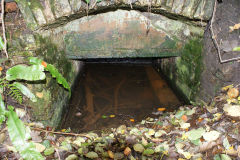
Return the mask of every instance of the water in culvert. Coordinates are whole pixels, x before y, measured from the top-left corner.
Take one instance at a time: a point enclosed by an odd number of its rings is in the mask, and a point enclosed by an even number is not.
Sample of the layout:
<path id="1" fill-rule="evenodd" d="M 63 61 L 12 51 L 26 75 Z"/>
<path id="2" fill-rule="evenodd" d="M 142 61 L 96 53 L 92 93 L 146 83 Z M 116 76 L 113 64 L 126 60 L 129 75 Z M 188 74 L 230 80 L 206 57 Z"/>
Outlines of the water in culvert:
<path id="1" fill-rule="evenodd" d="M 91 63 L 85 65 L 84 70 L 81 74 L 75 88 L 74 87 L 72 98 L 69 104 L 68 112 L 65 115 L 61 128 L 68 128 L 70 127 L 73 132 L 84 132 L 92 130 L 103 130 L 101 129 L 116 127 L 122 124 L 131 125 L 136 123 L 149 116 L 153 117 L 152 112 L 156 112 L 158 108 L 167 108 L 167 110 L 172 110 L 181 104 L 179 100 L 174 93 L 169 87 L 164 79 L 154 69 L 152 65 L 120 64 L 99 64 Z"/>

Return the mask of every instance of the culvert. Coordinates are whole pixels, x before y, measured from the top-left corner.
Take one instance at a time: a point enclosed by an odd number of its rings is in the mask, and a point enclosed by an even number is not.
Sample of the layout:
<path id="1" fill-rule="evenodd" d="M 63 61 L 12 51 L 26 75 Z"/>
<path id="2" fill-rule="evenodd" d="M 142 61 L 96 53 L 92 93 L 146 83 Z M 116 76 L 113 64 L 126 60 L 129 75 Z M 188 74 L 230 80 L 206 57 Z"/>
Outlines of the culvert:
<path id="1" fill-rule="evenodd" d="M 172 88 L 168 84 L 161 73 L 158 72 L 154 66 L 155 59 L 151 59 L 100 59 L 96 60 L 89 60 L 85 62 L 83 69 L 79 72 L 79 77 L 75 82 L 75 88 L 74 86 L 72 97 L 69 103 L 67 111 L 63 117 L 61 128 L 70 128 L 74 132 L 84 132 L 92 130 L 98 131 L 115 127 L 124 124 L 130 126 L 148 117 L 156 117 L 160 115 L 159 109 L 166 108 L 166 111 L 172 111 L 178 108 L 183 102 Z"/>

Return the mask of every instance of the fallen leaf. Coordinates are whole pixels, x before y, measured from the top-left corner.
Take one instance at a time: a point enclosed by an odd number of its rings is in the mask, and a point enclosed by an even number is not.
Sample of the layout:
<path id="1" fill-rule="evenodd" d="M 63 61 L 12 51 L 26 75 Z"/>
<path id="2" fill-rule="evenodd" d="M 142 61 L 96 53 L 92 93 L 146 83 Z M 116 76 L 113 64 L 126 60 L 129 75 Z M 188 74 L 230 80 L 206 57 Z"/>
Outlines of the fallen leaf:
<path id="1" fill-rule="evenodd" d="M 32 141 L 37 142 L 42 142 L 42 137 L 40 136 L 40 132 L 39 131 L 35 131 L 33 129 L 30 133 L 32 140 Z"/>
<path id="2" fill-rule="evenodd" d="M 187 122 L 188 119 L 186 115 L 182 115 L 181 119 L 185 122 Z"/>
<path id="3" fill-rule="evenodd" d="M 161 111 L 165 111 L 167 109 L 165 108 L 159 108 L 156 110 Z"/>
<path id="4" fill-rule="evenodd" d="M 124 158 L 124 154 L 123 154 L 119 152 L 117 153 L 115 153 L 114 156 L 114 160 L 119 160 Z"/>
<path id="5" fill-rule="evenodd" d="M 226 150 L 227 150 L 231 147 L 230 146 L 229 142 L 226 136 L 223 141 L 223 145 Z"/>
<path id="6" fill-rule="evenodd" d="M 88 158 L 93 159 L 98 158 L 98 154 L 97 153 L 92 151 L 93 152 L 88 152 L 85 156 Z"/>
<path id="7" fill-rule="evenodd" d="M 223 109 L 226 114 L 227 115 L 232 117 L 239 118 L 240 116 L 240 105 L 237 105 L 225 104 L 223 108 Z"/>
<path id="8" fill-rule="evenodd" d="M 188 120 L 188 119 L 186 115 L 184 115 L 180 118 L 185 122 Z"/>
<path id="9" fill-rule="evenodd" d="M 154 154 L 154 150 L 152 149 L 146 149 L 145 151 L 144 149 L 143 155 L 150 155 Z"/>
<path id="10" fill-rule="evenodd" d="M 231 160 L 231 158 L 227 155 L 225 154 L 221 154 L 221 160 Z"/>
<path id="11" fill-rule="evenodd" d="M 230 28 L 229 32 L 231 32 L 240 28 L 240 23 L 237 24 L 233 25 L 235 26 L 229 26 L 229 30 Z"/>
<path id="12" fill-rule="evenodd" d="M 47 148 L 43 145 L 39 143 L 34 143 L 35 145 L 36 150 L 41 153 L 42 152 Z"/>
<path id="13" fill-rule="evenodd" d="M 65 160 L 77 160 L 78 158 L 78 156 L 74 154 L 72 154 L 68 156 Z"/>
<path id="14" fill-rule="evenodd" d="M 19 118 L 22 118 L 26 115 L 26 111 L 24 109 L 20 108 L 16 108 L 15 110 Z"/>
<path id="15" fill-rule="evenodd" d="M 218 139 L 220 135 L 220 133 L 216 131 L 209 131 L 211 132 L 207 132 L 203 133 L 203 137 L 206 141 L 211 142 L 209 141 L 214 141 Z"/>
<path id="16" fill-rule="evenodd" d="M 202 136 L 205 132 L 206 131 L 202 128 L 197 128 L 199 129 L 194 129 L 190 131 L 189 130 L 186 134 L 188 135 L 188 139 L 191 140 L 196 140 L 202 137 Z"/>
<path id="17" fill-rule="evenodd" d="M 114 159 L 114 153 L 110 150 L 107 151 L 109 157 L 113 159 Z"/>
<path id="18" fill-rule="evenodd" d="M 144 148 L 142 144 L 135 144 L 133 147 L 133 149 L 137 152 L 138 152 L 142 153 L 144 150 Z"/>
<path id="19" fill-rule="evenodd" d="M 131 152 L 131 149 L 128 147 L 126 147 L 124 151 L 124 153 L 127 157 Z"/>
<path id="20" fill-rule="evenodd" d="M 165 134 L 168 134 L 163 130 L 158 130 L 154 135 L 156 138 L 160 137 Z"/>
<path id="21" fill-rule="evenodd" d="M 41 99 L 42 97 L 43 99 L 43 92 L 36 92 L 36 96 Z"/>
<path id="22" fill-rule="evenodd" d="M 231 98 L 237 98 L 239 94 L 239 90 L 236 88 L 230 88 L 227 93 L 228 97 Z"/>
<path id="23" fill-rule="evenodd" d="M 76 140 L 75 139 L 72 143 L 79 147 L 82 146 L 80 145 L 86 141 L 85 138 L 81 137 L 77 137 Z"/>
<path id="24" fill-rule="evenodd" d="M 108 117 L 113 118 L 115 117 L 115 115 L 111 115 Z"/>
<path id="25" fill-rule="evenodd" d="M 47 156 L 53 154 L 55 150 L 53 147 L 51 147 L 46 149 L 45 148 L 44 155 Z"/>

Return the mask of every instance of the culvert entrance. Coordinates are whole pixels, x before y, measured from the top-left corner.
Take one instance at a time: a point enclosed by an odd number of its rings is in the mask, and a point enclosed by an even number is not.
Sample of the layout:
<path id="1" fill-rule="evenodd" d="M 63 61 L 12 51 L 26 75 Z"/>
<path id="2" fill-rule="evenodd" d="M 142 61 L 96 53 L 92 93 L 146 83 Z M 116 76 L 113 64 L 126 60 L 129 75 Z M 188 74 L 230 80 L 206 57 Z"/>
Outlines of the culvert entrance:
<path id="1" fill-rule="evenodd" d="M 101 130 L 118 126 L 122 124 L 128 125 L 128 126 L 140 121 L 144 118 L 158 116 L 158 108 L 166 108 L 167 112 L 174 110 L 183 103 L 169 86 L 163 76 L 154 69 L 152 61 L 146 60 L 131 60 L 117 61 L 111 60 L 113 61 L 90 61 L 86 62 L 81 72 L 73 90 L 73 94 L 69 104 L 68 110 L 66 113 L 62 122 L 61 128 L 68 128 L 70 127 L 73 132 L 84 132 L 92 130 Z"/>

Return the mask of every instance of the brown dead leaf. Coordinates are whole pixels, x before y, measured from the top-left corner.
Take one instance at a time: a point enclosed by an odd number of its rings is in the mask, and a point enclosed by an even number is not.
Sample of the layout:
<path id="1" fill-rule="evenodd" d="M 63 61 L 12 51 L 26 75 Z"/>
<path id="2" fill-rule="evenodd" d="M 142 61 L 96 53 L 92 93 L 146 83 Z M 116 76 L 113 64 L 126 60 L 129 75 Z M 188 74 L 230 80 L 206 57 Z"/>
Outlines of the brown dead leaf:
<path id="1" fill-rule="evenodd" d="M 233 25 L 235 26 L 229 26 L 229 30 L 230 28 L 229 32 L 231 32 L 240 28 L 240 23 L 237 24 Z"/>
<path id="2" fill-rule="evenodd" d="M 128 156 L 131 152 L 131 149 L 128 147 L 126 147 L 124 151 L 124 155 Z"/>
<path id="3" fill-rule="evenodd" d="M 113 159 L 114 157 L 114 153 L 112 151 L 108 150 L 107 152 L 109 156 L 109 157 Z"/>
<path id="4" fill-rule="evenodd" d="M 222 140 L 218 139 L 217 141 L 203 142 L 199 147 L 197 150 L 199 152 L 204 152 L 208 150 L 213 148 L 215 146 L 221 144 Z"/>
<path id="5" fill-rule="evenodd" d="M 227 93 L 228 97 L 231 98 L 237 98 L 239 94 L 239 90 L 235 88 L 230 88 Z"/>
<path id="6" fill-rule="evenodd" d="M 32 138 L 32 141 L 35 142 L 42 142 L 42 137 L 41 139 L 40 133 L 41 132 L 37 131 L 32 130 L 30 134 Z"/>
<path id="7" fill-rule="evenodd" d="M 36 96 L 39 98 L 43 98 L 43 92 L 36 92 Z"/>

